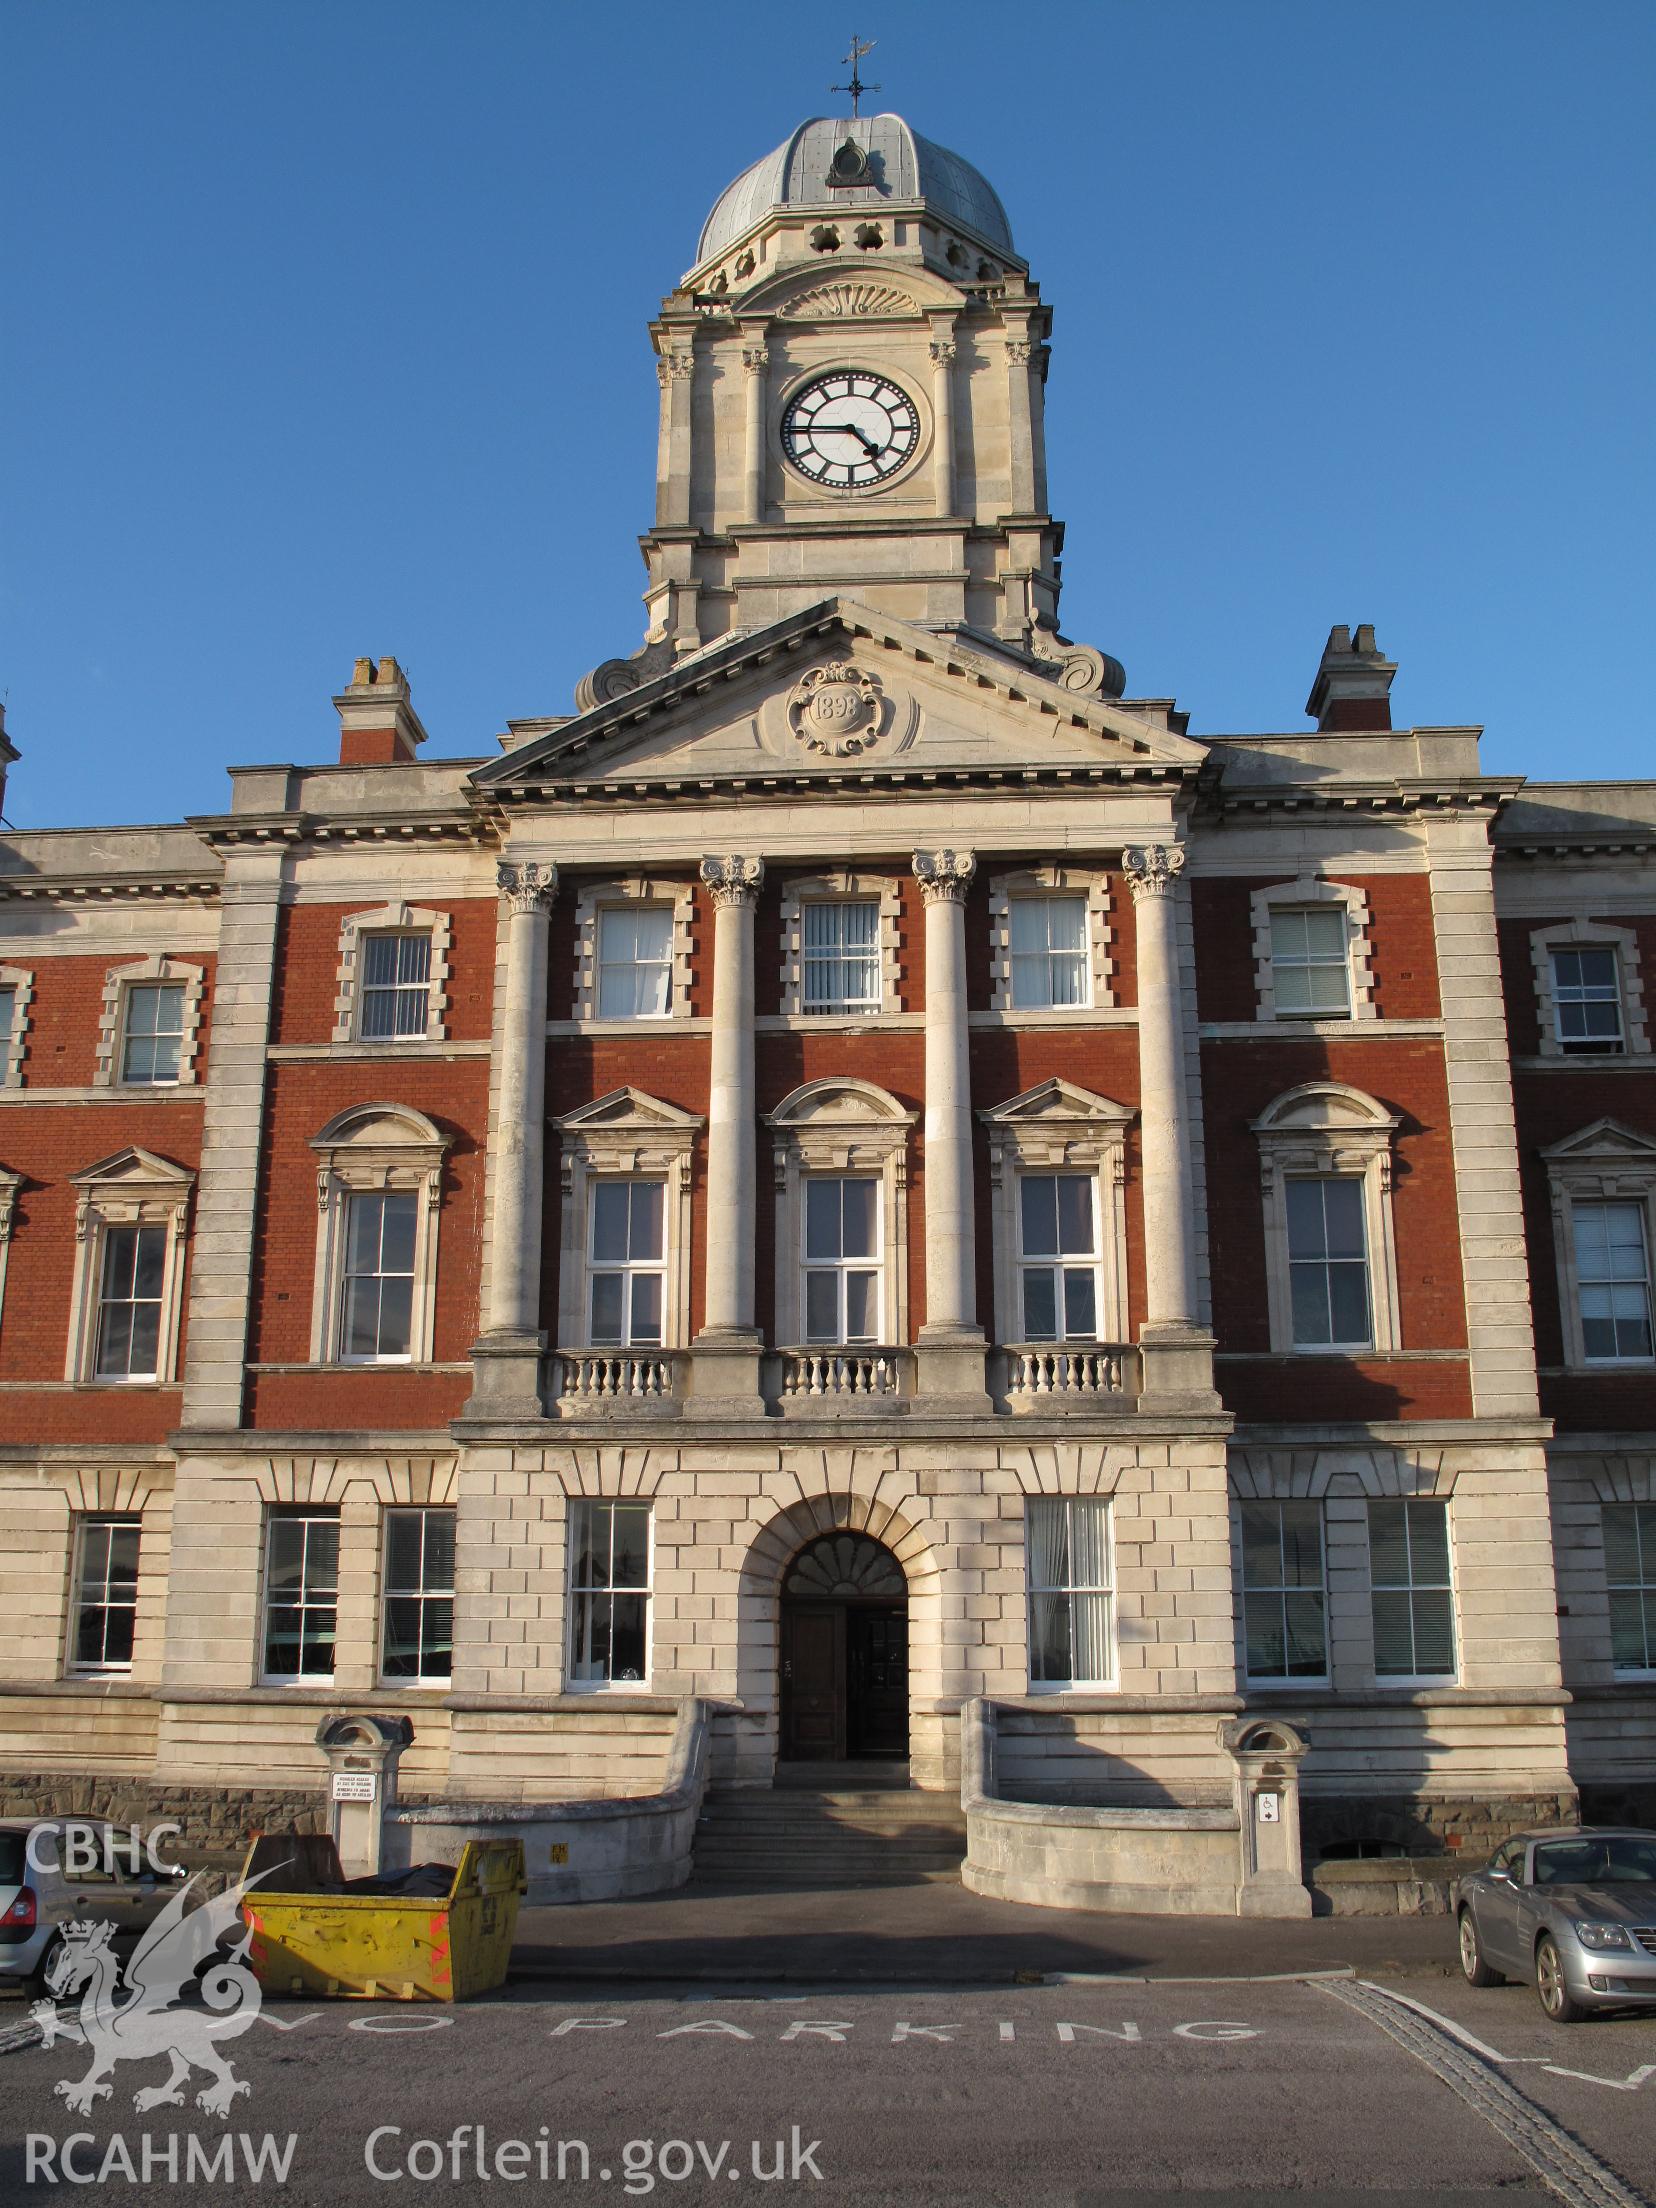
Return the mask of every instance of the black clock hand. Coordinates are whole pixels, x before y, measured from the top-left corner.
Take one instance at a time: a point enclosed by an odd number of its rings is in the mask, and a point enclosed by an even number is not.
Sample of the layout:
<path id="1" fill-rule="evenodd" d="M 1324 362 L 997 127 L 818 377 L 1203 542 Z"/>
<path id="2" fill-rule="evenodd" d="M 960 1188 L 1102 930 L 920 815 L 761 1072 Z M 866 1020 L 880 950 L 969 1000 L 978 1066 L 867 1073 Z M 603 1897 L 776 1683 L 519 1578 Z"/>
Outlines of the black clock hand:
<path id="1" fill-rule="evenodd" d="M 878 459 L 885 447 L 872 444 L 864 432 L 853 423 L 826 425 L 817 424 L 816 428 L 827 433 L 844 433 L 851 434 L 859 441 L 870 458 Z"/>

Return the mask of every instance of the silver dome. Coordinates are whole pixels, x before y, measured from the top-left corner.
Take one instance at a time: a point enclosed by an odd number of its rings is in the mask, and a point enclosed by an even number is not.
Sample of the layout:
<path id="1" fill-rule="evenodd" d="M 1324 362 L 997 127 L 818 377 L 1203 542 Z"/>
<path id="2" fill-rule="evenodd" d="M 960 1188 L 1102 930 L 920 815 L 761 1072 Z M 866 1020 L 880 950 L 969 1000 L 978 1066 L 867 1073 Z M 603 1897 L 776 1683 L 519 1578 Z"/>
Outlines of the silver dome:
<path id="1" fill-rule="evenodd" d="M 884 114 L 852 120 L 815 117 L 801 124 L 783 144 L 743 172 L 720 195 L 702 230 L 696 266 L 722 252 L 773 208 L 789 205 L 838 209 L 878 206 L 887 201 L 921 201 L 1009 255 L 1015 252 L 1006 213 L 994 189 L 977 169 L 956 154 L 919 135 L 898 115 Z M 834 155 L 848 138 L 863 150 L 871 175 L 869 182 L 830 189 L 827 180 Z"/>

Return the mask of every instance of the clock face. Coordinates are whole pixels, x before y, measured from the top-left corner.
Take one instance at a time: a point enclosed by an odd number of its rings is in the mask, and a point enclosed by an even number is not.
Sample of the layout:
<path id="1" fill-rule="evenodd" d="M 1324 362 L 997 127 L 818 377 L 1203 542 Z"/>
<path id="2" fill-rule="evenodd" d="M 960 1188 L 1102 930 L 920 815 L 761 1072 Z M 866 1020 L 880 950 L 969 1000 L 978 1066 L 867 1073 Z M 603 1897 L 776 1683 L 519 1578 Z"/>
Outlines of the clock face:
<path id="1" fill-rule="evenodd" d="M 900 471 L 918 449 L 919 423 L 915 407 L 905 392 L 890 380 L 873 372 L 845 369 L 828 372 L 809 381 L 791 399 L 784 414 L 781 433 L 784 454 L 791 465 L 806 478 L 825 487 L 852 490 L 877 485 Z"/>

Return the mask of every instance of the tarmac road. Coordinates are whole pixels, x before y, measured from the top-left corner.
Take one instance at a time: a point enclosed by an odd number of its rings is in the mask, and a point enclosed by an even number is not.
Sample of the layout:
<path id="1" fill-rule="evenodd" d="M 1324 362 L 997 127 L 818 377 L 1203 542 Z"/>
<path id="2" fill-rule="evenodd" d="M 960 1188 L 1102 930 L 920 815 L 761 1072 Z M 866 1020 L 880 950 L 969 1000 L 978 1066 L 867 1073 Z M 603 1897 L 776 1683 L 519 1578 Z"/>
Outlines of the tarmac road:
<path id="1" fill-rule="evenodd" d="M 1360 2194 L 1367 2208 L 1403 2200 L 1606 2208 L 1656 2194 L 1656 2018 L 1620 2018 L 1568 2029 L 1549 2026 L 1521 1988 L 1487 1993 L 1416 1979 L 1377 1993 L 1352 1981 L 1124 1984 L 930 1990 L 597 1987 L 573 1999 L 532 1986 L 459 2009 L 276 2003 L 226 2051 L 251 2088 L 224 2122 L 189 2106 L 134 2110 L 133 2088 L 161 2081 L 163 2064 L 123 2064 L 91 2116 L 75 2116 L 53 2088 L 87 2069 L 86 2051 L 62 2044 L 7 2054 L 0 2069 L 0 2204 L 89 2197 L 79 2180 L 104 2175 L 120 2197 L 413 2204 L 583 2197 L 725 2204 L 776 2185 L 829 2201 L 961 2208 L 1101 2204 L 1186 2189 L 1265 2207 L 1279 2191 L 1305 2207 Z M 248 2180 L 247 2150 L 290 2155 L 285 2186 Z M 238 2174 L 225 2183 L 212 2160 L 228 2138 Z M 1546 2190 L 1535 2157 L 1563 2169 L 1562 2191 Z M 1459 2092 L 1440 2073 L 1457 2059 L 1469 2073 Z M 1425 2049 L 1401 2045 L 1386 2024 L 1400 2020 Z M 1597 2159 L 1574 2161 L 1569 2133 Z M 1500 2103 L 1501 2079 L 1525 2099 Z"/>

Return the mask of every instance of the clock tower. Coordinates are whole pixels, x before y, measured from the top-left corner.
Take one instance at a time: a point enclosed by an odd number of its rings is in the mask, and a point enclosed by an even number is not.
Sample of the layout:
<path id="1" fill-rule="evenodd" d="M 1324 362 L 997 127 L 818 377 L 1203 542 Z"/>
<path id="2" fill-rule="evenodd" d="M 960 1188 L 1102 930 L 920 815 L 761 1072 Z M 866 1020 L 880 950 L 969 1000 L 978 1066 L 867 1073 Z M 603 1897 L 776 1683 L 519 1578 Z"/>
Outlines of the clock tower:
<path id="1" fill-rule="evenodd" d="M 1103 653 L 1058 637 L 1060 528 L 1048 512 L 1043 407 L 1050 319 L 991 184 L 967 161 L 921 136 L 896 114 L 807 121 L 721 193 L 702 229 L 695 262 L 651 325 L 660 389 L 656 511 L 645 537 L 647 634 L 642 651 L 601 665 L 577 689 L 582 709 L 620 696 L 718 639 L 749 632 L 836 593 L 923 628 L 978 641 L 1086 693 L 1120 696 L 1122 670 Z"/>

